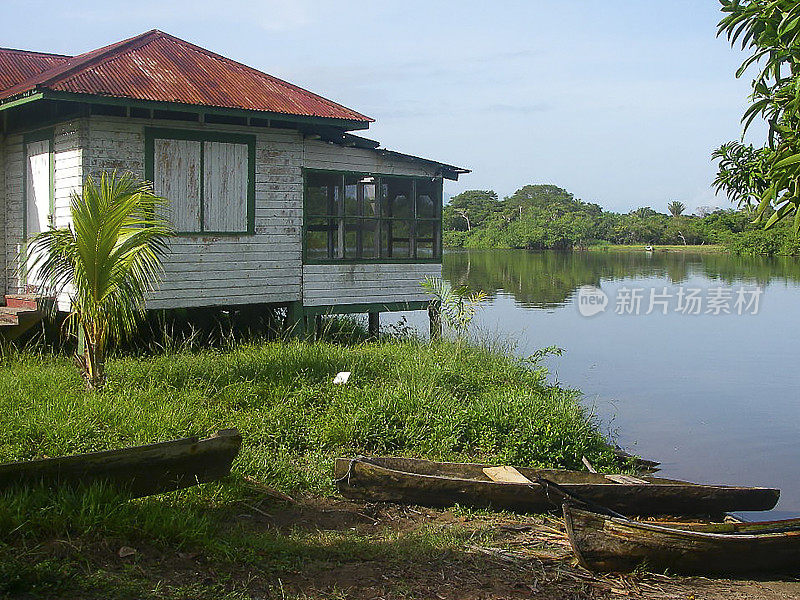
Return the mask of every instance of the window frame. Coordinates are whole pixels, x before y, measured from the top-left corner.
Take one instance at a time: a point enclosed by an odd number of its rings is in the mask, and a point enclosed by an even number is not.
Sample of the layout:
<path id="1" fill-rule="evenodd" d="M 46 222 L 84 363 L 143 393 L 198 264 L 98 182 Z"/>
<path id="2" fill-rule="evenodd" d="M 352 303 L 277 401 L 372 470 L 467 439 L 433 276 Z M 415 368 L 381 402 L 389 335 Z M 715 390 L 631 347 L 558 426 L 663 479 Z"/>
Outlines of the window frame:
<path id="1" fill-rule="evenodd" d="M 164 128 L 146 127 L 144 132 L 145 138 L 145 179 L 150 182 L 154 182 L 155 168 L 154 162 L 155 146 L 155 139 L 173 140 L 196 141 L 200 143 L 200 194 L 199 201 L 200 227 L 199 231 L 177 231 L 176 235 L 184 237 L 213 236 L 232 236 L 255 235 L 255 190 L 256 136 L 248 134 Z M 246 203 L 246 229 L 241 231 L 217 231 L 204 229 L 205 197 L 205 163 L 204 159 L 206 142 L 228 143 L 246 145 L 248 150 L 247 196 Z"/>
<path id="2" fill-rule="evenodd" d="M 415 264 L 442 264 L 443 247 L 442 215 L 443 183 L 442 177 L 431 177 L 415 175 L 394 174 L 302 167 L 303 185 L 303 200 L 302 251 L 303 264 L 374 264 L 378 263 Z M 357 219 L 361 221 L 375 221 L 377 225 L 375 229 L 378 238 L 379 256 L 367 258 L 345 256 L 341 258 L 328 258 L 308 257 L 308 237 L 310 221 L 324 219 L 340 221 L 337 227 L 342 227 L 348 220 Z M 309 187 L 308 174 L 321 174 L 341 177 L 342 209 L 338 215 L 322 215 L 312 214 L 308 211 Z M 344 207 L 346 195 L 346 177 L 364 178 L 369 176 L 375 179 L 375 194 L 379 203 L 377 216 L 348 216 Z M 404 179 L 412 179 L 412 205 L 414 214 L 412 218 L 384 216 L 383 197 L 382 192 L 383 178 Z M 410 223 L 409 253 L 413 256 L 401 257 L 383 257 L 385 225 L 388 223 L 405 221 Z M 433 181 L 438 194 L 438 205 L 436 205 L 436 216 L 432 218 L 417 216 L 417 180 Z M 421 222 L 434 223 L 434 240 L 439 239 L 433 242 L 433 255 L 429 257 L 417 257 L 417 225 Z M 359 190 L 359 207 L 362 201 L 362 194 Z"/>

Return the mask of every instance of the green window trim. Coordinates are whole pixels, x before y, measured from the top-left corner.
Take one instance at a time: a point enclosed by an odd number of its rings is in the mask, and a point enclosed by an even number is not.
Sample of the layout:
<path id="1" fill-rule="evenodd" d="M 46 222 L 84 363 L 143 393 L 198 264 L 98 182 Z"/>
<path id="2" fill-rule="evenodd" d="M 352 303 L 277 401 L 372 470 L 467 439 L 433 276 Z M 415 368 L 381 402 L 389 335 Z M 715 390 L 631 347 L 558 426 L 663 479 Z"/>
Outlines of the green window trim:
<path id="1" fill-rule="evenodd" d="M 190 237 L 255 235 L 255 190 L 256 136 L 247 134 L 203 131 L 180 129 L 145 127 L 145 179 L 153 183 L 155 168 L 154 162 L 155 146 L 155 139 L 200 141 L 200 172 L 201 182 L 199 187 L 200 195 L 199 215 L 200 229 L 196 231 L 178 231 L 176 235 Z M 204 179 L 205 157 L 205 142 L 213 142 L 242 144 L 248 147 L 247 203 L 247 229 L 242 231 L 216 231 L 204 229 L 205 191 Z"/>
<path id="2" fill-rule="evenodd" d="M 310 168 L 303 168 L 303 248 L 302 255 L 304 264 L 312 265 L 333 264 L 384 264 L 388 263 L 403 264 L 442 264 L 442 177 L 432 177 Z M 379 239 L 379 257 L 348 257 L 345 248 L 344 257 L 331 257 L 333 251 L 330 242 L 328 249 L 329 258 L 309 257 L 309 232 L 331 231 L 333 220 L 340 221 L 336 226 L 345 230 L 347 221 L 372 222 L 376 224 L 375 231 Z M 309 206 L 309 174 L 321 174 L 341 178 L 341 188 L 342 200 L 338 214 L 329 212 L 321 213 L 312 213 Z M 349 215 L 344 212 L 346 177 L 365 178 L 375 178 L 376 200 L 378 216 L 356 215 Z M 413 215 L 401 217 L 382 214 L 384 208 L 382 195 L 383 179 L 406 179 L 411 181 L 412 196 L 411 201 Z M 390 226 L 394 223 L 407 223 L 409 227 L 408 235 L 396 238 L 389 235 L 390 240 L 389 247 L 395 241 L 404 241 L 408 243 L 410 256 L 393 257 L 384 255 L 384 240 L 385 224 Z M 421 217 L 417 215 L 417 181 L 433 182 L 436 193 L 435 217 Z M 417 233 L 420 224 L 429 223 L 434 225 L 431 237 L 419 237 Z M 418 256 L 417 242 L 430 243 L 432 256 Z M 328 220 L 326 225 L 312 224 L 312 220 Z M 358 192 L 357 204 L 361 207 L 363 192 Z M 362 250 L 360 238 L 357 243 L 358 253 Z"/>

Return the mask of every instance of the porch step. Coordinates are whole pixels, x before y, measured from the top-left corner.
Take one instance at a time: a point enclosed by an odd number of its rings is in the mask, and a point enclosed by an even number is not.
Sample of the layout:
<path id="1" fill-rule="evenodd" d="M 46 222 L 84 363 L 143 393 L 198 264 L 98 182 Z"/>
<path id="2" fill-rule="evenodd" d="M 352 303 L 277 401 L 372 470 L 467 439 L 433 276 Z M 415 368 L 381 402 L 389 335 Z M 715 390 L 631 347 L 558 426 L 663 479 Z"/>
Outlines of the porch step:
<path id="1" fill-rule="evenodd" d="M 42 320 L 44 313 L 42 303 L 49 300 L 33 294 L 7 294 L 5 298 L 5 306 L 0 306 L 0 335 L 8 339 L 14 339 Z"/>
<path id="2" fill-rule="evenodd" d="M 25 308 L 34 310 L 38 310 L 39 300 L 38 296 L 34 294 L 7 294 L 5 297 L 5 306 L 13 308 Z"/>
<path id="3" fill-rule="evenodd" d="M 24 321 L 41 316 L 38 310 L 21 307 L 0 306 L 0 326 L 15 326 Z"/>

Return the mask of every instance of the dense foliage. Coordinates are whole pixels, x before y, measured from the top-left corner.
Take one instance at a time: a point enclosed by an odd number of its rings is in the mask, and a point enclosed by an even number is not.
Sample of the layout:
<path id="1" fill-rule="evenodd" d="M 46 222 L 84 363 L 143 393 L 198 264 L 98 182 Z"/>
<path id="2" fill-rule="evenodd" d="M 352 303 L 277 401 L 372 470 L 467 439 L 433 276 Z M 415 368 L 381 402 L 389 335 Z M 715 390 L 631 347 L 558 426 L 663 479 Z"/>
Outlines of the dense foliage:
<path id="1" fill-rule="evenodd" d="M 596 204 L 583 202 L 564 189 L 551 185 L 527 185 L 501 201 L 493 191 L 471 190 L 455 196 L 444 209 L 443 220 L 446 244 L 451 247 L 482 248 L 513 248 L 571 250 L 601 243 L 671 245 L 723 244 L 733 251 L 742 254 L 797 254 L 797 247 L 787 227 L 781 226 L 770 232 L 763 231 L 751 223 L 753 216 L 745 200 L 742 209 L 697 210 L 702 216 L 684 214 L 686 206 L 678 201 L 669 202 L 665 207 L 670 214 L 658 212 L 649 207 L 642 207 L 625 214 L 606 211 Z"/>
<path id="2" fill-rule="evenodd" d="M 751 158 L 756 159 L 748 164 L 747 156 L 734 156 L 731 162 L 722 161 L 717 184 L 727 191 L 745 198 L 758 200 L 758 215 L 766 218 L 766 229 L 793 214 L 795 233 L 800 227 L 800 107 L 800 4 L 795 0 L 720 0 L 724 17 L 719 24 L 719 35 L 725 35 L 732 45 L 738 44 L 750 53 L 735 75 L 739 78 L 752 67 L 756 69 L 752 84 L 751 104 L 742 118 L 746 128 L 758 117 L 762 117 L 770 128 L 766 148 L 758 150 L 750 149 Z M 726 146 L 717 151 L 726 159 Z"/>

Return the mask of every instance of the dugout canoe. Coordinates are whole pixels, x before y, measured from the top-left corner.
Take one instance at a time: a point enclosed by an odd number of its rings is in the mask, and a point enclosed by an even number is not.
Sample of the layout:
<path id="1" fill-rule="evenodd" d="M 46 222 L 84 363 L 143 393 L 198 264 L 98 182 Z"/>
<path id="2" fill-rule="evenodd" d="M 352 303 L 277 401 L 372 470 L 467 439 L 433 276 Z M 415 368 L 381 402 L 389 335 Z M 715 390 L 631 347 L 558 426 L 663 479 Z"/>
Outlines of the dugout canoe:
<path id="1" fill-rule="evenodd" d="M 779 497 L 779 490 L 770 488 L 704 485 L 669 479 L 646 476 L 636 478 L 642 483 L 619 483 L 602 474 L 574 471 L 515 468 L 532 483 L 497 482 L 489 478 L 484 471 L 492 465 L 469 463 L 453 463 L 394 457 L 336 458 L 334 471 L 336 484 L 342 495 L 352 499 L 395 502 L 439 507 L 457 504 L 477 508 L 490 508 L 534 513 L 558 509 L 563 497 L 550 493 L 535 481 L 538 477 L 553 481 L 575 496 L 628 515 L 715 515 L 731 511 L 745 511 L 768 510 L 774 507 Z"/>
<path id="2" fill-rule="evenodd" d="M 140 497 L 172 491 L 219 479 L 229 474 L 232 462 L 239 452 L 242 439 L 237 429 L 224 429 L 205 439 L 192 437 L 133 447 L 46 459 L 0 464 L 0 490 L 22 485 L 42 485 L 50 487 L 88 485 L 99 482 L 104 482 L 134 497 Z"/>
<path id="3" fill-rule="evenodd" d="M 565 504 L 563 510 L 570 542 L 580 564 L 588 569 L 596 571 L 629 572 L 641 565 L 652 571 L 668 571 L 685 574 L 722 575 L 795 571 L 800 567 L 800 519 L 746 523 L 723 523 L 702 525 L 676 524 L 667 525 L 608 516 L 587 511 Z"/>

